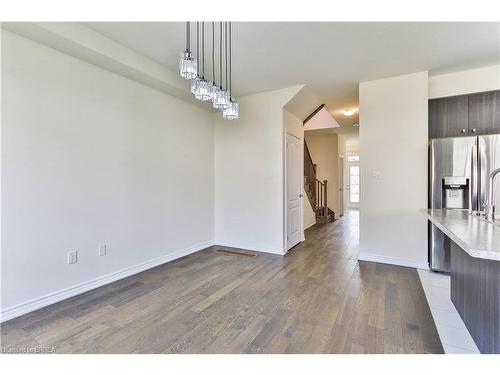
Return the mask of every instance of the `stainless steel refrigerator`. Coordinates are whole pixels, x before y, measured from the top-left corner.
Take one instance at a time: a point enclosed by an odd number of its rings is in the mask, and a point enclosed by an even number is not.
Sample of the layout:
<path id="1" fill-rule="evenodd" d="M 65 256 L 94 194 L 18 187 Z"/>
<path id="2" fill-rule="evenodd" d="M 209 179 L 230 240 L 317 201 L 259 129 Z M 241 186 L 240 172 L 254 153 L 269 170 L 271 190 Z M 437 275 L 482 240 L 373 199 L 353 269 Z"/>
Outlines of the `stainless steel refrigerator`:
<path id="1" fill-rule="evenodd" d="M 487 192 L 487 181 L 489 173 L 500 166 L 500 135 L 487 135 L 483 136 L 434 139 L 429 142 L 429 208 L 450 209 L 459 209 L 473 211 L 483 211 Z M 432 270 L 442 272 L 450 272 L 450 243 L 448 238 L 435 226 L 429 223 L 429 265 Z M 500 205 L 500 189 L 495 189 L 495 202 Z"/>

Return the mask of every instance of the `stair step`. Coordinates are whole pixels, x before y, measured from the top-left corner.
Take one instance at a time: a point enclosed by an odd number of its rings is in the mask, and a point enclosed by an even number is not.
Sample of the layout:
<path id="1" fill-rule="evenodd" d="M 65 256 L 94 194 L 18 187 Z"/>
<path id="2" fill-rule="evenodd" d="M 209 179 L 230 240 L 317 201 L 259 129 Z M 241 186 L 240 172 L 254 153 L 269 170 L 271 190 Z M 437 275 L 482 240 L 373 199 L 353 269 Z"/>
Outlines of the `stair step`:
<path id="1" fill-rule="evenodd" d="M 327 223 L 335 220 L 335 215 L 334 211 L 329 208 L 328 207 L 328 212 L 327 216 L 324 216 L 320 215 L 319 211 L 316 211 L 316 222 L 319 223 Z"/>
<path id="2" fill-rule="evenodd" d="M 316 222 L 319 223 L 326 223 L 334 221 L 334 216 L 330 214 L 326 217 L 322 217 L 324 216 L 318 217 L 316 217 Z"/>

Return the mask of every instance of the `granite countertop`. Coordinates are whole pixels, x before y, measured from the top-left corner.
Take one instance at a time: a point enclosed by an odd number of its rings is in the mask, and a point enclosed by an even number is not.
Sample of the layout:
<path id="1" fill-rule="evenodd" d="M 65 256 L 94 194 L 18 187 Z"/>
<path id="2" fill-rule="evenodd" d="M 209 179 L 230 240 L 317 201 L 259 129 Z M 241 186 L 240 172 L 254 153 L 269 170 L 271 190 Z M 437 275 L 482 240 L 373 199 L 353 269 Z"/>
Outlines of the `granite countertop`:
<path id="1" fill-rule="evenodd" d="M 493 224 L 477 216 L 471 215 L 465 210 L 424 209 L 422 211 L 430 221 L 472 257 L 500 261 L 500 223 Z"/>

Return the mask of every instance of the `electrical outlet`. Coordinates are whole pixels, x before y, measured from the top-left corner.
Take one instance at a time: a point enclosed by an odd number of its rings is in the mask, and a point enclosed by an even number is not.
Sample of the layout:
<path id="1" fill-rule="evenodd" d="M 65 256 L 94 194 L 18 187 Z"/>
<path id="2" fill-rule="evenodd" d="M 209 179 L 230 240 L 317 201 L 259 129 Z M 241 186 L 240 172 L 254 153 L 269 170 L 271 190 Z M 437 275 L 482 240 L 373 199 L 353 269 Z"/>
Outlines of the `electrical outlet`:
<path id="1" fill-rule="evenodd" d="M 77 263 L 77 250 L 68 252 L 68 260 L 67 258 L 68 264 L 72 264 Z"/>
<path id="2" fill-rule="evenodd" d="M 98 252 L 99 256 L 105 256 L 106 254 L 106 249 L 107 251 L 106 244 L 100 244 L 98 248 Z"/>

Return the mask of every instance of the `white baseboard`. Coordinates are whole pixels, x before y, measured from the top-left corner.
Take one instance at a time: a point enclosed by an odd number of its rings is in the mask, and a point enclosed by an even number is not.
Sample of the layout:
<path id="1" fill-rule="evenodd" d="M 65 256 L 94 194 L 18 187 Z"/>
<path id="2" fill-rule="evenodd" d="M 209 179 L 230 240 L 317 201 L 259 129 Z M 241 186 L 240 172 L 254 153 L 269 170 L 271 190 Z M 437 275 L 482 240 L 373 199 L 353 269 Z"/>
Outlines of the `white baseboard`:
<path id="1" fill-rule="evenodd" d="M 360 253 L 357 260 L 365 261 L 381 263 L 414 268 L 421 269 L 429 269 L 428 264 L 426 263 L 417 262 L 401 258 L 389 257 L 381 255 L 368 253 Z"/>
<path id="2" fill-rule="evenodd" d="M 253 244 L 232 242 L 228 241 L 220 240 L 215 240 L 216 245 L 229 247 L 238 248 L 245 250 L 267 253 L 279 255 L 284 255 L 286 252 L 282 249 L 275 249 L 263 248 L 259 246 L 257 246 Z"/>
<path id="3" fill-rule="evenodd" d="M 60 291 L 49 294 L 45 296 L 30 300 L 24 303 L 11 307 L 5 309 L 0 312 L 0 323 L 16 317 L 69 298 L 88 291 L 124 278 L 188 255 L 214 245 L 214 241 L 207 241 L 164 256 L 106 275 L 77 285 Z"/>
<path id="4" fill-rule="evenodd" d="M 304 230 L 305 230 L 316 224 L 316 220 L 312 221 L 311 223 L 307 224 L 304 225 Z"/>

